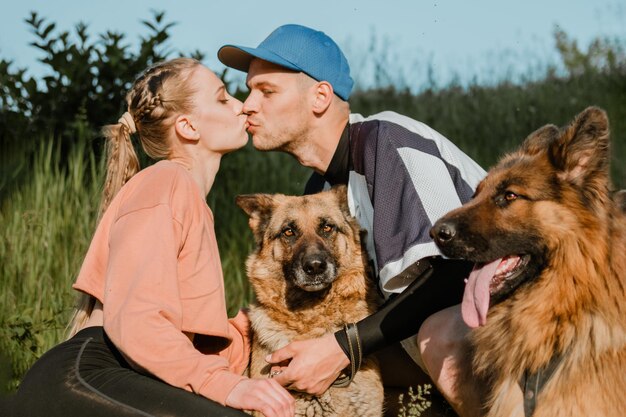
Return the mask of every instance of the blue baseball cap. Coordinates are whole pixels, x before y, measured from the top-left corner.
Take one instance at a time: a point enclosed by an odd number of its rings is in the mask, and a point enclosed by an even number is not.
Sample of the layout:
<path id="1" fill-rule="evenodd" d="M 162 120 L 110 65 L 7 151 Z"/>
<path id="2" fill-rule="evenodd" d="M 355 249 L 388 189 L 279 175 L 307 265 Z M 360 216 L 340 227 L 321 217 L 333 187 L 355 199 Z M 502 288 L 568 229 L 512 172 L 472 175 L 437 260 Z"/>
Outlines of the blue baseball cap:
<path id="1" fill-rule="evenodd" d="M 350 75 L 350 69 L 347 60 L 338 45 L 326 34 L 301 25 L 289 24 L 280 27 L 275 30 L 255 48 L 232 45 L 226 45 L 220 48 L 217 55 L 219 60 L 227 66 L 247 73 L 251 62 L 255 57 L 294 71 L 303 72 L 318 81 L 328 81 L 332 86 L 335 94 L 344 100 L 348 100 L 354 83 Z"/>

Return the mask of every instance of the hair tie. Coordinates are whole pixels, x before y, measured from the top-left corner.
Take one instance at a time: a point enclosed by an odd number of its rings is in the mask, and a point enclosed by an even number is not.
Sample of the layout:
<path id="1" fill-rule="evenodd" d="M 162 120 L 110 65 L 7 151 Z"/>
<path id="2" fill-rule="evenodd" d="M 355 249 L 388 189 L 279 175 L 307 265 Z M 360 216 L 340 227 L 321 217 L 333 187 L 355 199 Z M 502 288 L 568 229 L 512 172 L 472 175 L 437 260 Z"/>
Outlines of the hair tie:
<path id="1" fill-rule="evenodd" d="M 122 115 L 118 121 L 118 123 L 119 123 L 126 127 L 130 134 L 134 134 L 137 130 L 136 131 L 136 126 L 133 118 L 131 114 L 127 111 Z"/>

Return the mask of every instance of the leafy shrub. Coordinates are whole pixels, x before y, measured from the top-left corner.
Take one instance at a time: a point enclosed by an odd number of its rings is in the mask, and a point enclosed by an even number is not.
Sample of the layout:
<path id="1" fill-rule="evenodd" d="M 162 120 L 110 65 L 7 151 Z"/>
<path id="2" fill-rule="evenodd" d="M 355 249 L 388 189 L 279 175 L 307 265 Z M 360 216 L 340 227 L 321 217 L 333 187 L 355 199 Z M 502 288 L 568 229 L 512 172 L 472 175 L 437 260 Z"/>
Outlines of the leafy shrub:
<path id="1" fill-rule="evenodd" d="M 19 179 L 19 174 L 28 164 L 40 141 L 55 139 L 60 142 L 61 163 L 77 140 L 84 140 L 90 143 L 98 156 L 103 148 L 93 141 L 100 127 L 117 119 L 125 109 L 125 96 L 136 76 L 150 65 L 168 58 L 172 53 L 166 43 L 169 38 L 169 31 L 174 24 L 165 22 L 163 12 L 153 12 L 152 20 L 142 21 L 148 32 L 140 41 L 136 51 L 129 46 L 123 33 L 108 31 L 95 37 L 89 35 L 87 25 L 78 22 L 72 33 L 66 30 L 58 31 L 54 22 L 48 22 L 34 11 L 26 21 L 36 39 L 30 44 L 42 52 L 40 61 L 47 66 L 46 75 L 38 79 L 28 75 L 25 69 L 14 70 L 11 61 L 0 58 L 0 140 L 3 150 L 0 181 L 0 197 L 9 184 Z M 200 59 L 203 55 L 197 51 L 187 55 Z"/>

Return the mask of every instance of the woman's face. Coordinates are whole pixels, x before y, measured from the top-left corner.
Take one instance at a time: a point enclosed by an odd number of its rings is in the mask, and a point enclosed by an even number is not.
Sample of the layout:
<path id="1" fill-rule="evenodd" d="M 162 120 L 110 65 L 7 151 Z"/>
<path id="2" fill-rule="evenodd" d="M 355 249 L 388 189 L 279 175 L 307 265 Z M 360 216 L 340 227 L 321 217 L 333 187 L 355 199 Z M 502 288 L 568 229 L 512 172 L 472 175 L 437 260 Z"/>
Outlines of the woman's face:
<path id="1" fill-rule="evenodd" d="M 210 70 L 203 66 L 198 66 L 192 73 L 192 82 L 196 90 L 193 100 L 195 105 L 193 110 L 194 126 L 200 133 L 200 142 L 212 151 L 224 154 L 242 147 L 247 143 L 248 137 L 246 130 L 247 126 L 246 117 L 242 112 L 242 102 L 229 95 L 222 81 Z"/>

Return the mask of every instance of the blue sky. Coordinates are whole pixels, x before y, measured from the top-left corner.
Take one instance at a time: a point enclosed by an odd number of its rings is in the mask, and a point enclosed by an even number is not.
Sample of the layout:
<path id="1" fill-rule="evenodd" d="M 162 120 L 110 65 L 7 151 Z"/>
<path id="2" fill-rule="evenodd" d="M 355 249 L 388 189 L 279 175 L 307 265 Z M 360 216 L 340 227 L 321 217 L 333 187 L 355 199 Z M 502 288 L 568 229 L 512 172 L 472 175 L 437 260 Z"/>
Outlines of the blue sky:
<path id="1" fill-rule="evenodd" d="M 489 82 L 507 74 L 519 74 L 557 61 L 552 33 L 557 25 L 585 49 L 591 40 L 599 36 L 626 38 L 626 0 L 453 0 L 447 1 L 397 0 L 378 1 L 330 0 L 301 1 L 267 0 L 263 1 L 121 0 L 94 1 L 62 0 L 34 0 L 12 1 L 3 0 L 0 16 L 0 57 L 14 61 L 16 67 L 26 67 L 32 74 L 39 75 L 44 69 L 37 61 L 38 51 L 27 44 L 34 39 L 23 20 L 32 9 L 67 31 L 80 21 L 88 23 L 92 36 L 109 29 L 126 33 L 128 42 L 135 43 L 144 30 L 140 21 L 150 17 L 150 10 L 164 10 L 168 21 L 177 22 L 168 45 L 174 50 L 188 52 L 198 49 L 206 54 L 205 65 L 218 70 L 224 67 L 214 58 L 218 47 L 227 43 L 255 46 L 277 26 L 287 23 L 299 23 L 322 30 L 334 38 L 345 51 L 357 82 L 365 86 L 372 78 L 372 57 L 367 51 L 375 34 L 377 60 L 389 63 L 388 71 L 393 78 L 411 87 L 418 87 L 426 81 L 428 63 L 432 66 L 432 75 L 442 85 L 456 75 L 463 81 L 475 77 L 484 82 Z"/>

